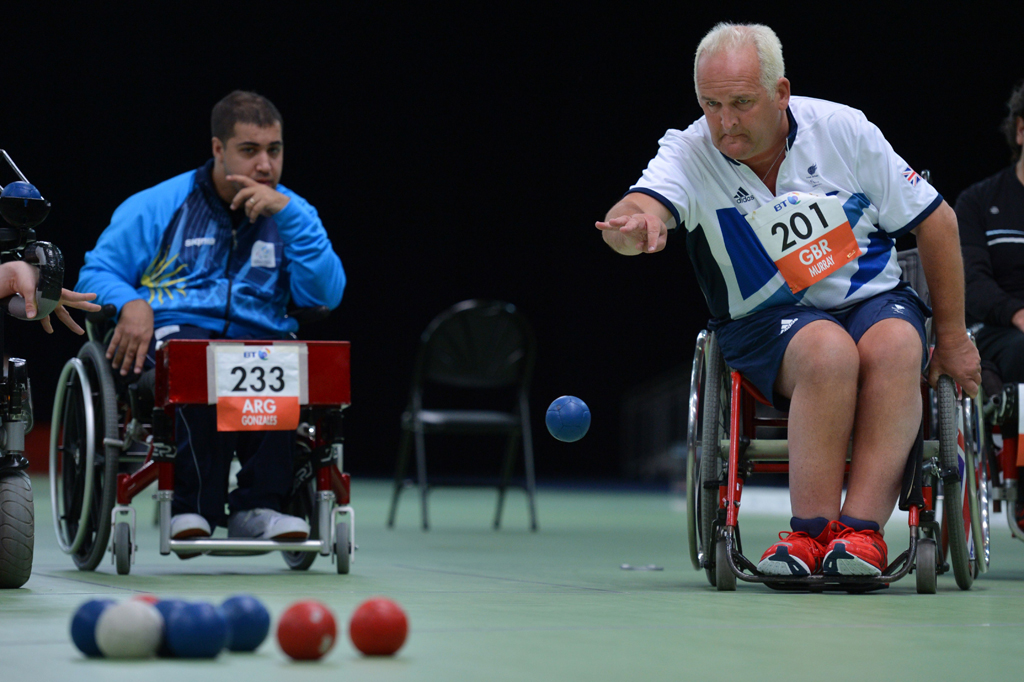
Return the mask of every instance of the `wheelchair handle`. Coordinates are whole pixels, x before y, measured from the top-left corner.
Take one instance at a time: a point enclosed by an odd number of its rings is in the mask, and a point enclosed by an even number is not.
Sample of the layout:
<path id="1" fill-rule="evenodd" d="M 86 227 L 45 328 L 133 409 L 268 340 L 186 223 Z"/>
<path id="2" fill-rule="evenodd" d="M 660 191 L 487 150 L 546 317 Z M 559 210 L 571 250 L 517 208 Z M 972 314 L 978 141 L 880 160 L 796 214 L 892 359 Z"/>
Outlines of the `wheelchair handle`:
<path id="1" fill-rule="evenodd" d="M 17 293 L 0 300 L 0 305 L 11 315 L 22 320 L 39 320 L 52 313 L 59 304 L 63 282 L 64 266 L 63 257 L 59 248 L 50 242 L 37 241 L 25 246 L 23 261 L 39 268 L 39 278 L 36 291 L 36 303 L 37 311 L 35 317 L 29 318 L 26 313 L 24 299 Z"/>

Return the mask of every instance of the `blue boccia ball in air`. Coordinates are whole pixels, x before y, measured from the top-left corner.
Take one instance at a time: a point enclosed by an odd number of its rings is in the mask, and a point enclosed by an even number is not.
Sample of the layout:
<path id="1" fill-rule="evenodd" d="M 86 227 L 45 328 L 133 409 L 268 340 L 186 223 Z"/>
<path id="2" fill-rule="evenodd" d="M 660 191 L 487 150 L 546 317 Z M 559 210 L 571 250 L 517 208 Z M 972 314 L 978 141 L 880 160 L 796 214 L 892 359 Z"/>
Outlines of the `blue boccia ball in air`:
<path id="1" fill-rule="evenodd" d="M 265 639 L 270 629 L 270 614 L 264 605 L 257 599 L 250 595 L 235 595 L 224 601 L 220 608 L 228 623 L 229 633 L 227 647 L 230 651 L 239 652 L 248 652 L 255 651 Z"/>
<path id="2" fill-rule="evenodd" d="M 102 657 L 103 655 L 98 646 L 95 635 L 97 622 L 104 610 L 116 602 L 110 599 L 98 599 L 85 602 L 78 608 L 73 617 L 70 625 L 72 641 L 78 649 L 88 657 Z"/>
<path id="3" fill-rule="evenodd" d="M 229 633 L 228 623 L 220 609 L 208 603 L 201 603 L 188 603 L 181 607 L 173 610 L 166 624 L 166 638 L 171 652 L 178 658 L 215 658 L 227 644 Z"/>
<path id="4" fill-rule="evenodd" d="M 545 421 L 550 434 L 555 438 L 564 442 L 574 442 L 582 438 L 588 431 L 591 421 L 590 411 L 586 404 L 578 398 L 573 396 L 562 396 L 552 402 L 547 411 Z"/>

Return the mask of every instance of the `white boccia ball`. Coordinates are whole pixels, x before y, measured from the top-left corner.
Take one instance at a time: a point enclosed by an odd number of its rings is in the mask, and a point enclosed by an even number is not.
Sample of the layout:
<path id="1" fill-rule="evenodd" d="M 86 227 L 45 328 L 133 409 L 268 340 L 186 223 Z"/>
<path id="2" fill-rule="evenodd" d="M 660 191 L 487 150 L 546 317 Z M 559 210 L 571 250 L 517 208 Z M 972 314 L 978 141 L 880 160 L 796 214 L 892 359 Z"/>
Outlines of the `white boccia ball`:
<path id="1" fill-rule="evenodd" d="M 163 616 L 152 604 L 138 600 L 129 600 L 107 608 L 101 615 L 96 626 L 96 640 L 98 648 L 107 658 L 147 658 L 155 655 L 161 642 L 164 626 Z"/>

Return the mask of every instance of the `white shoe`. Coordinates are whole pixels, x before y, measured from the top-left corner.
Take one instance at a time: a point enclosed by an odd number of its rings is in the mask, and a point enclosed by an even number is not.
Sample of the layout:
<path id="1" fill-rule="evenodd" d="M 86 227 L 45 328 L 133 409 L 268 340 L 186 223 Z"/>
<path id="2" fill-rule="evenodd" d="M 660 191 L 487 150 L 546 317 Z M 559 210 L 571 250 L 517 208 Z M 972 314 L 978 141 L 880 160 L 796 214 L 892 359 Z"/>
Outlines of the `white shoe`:
<path id="1" fill-rule="evenodd" d="M 289 540 L 304 540 L 309 536 L 310 528 L 307 522 L 300 518 L 283 514 L 274 510 L 262 508 L 231 513 L 229 517 L 228 527 L 229 537 L 240 537 L 258 539 Z"/>
<path id="2" fill-rule="evenodd" d="M 191 513 L 172 515 L 170 530 L 171 539 L 178 540 L 206 537 L 210 537 L 212 533 L 210 526 L 206 519 L 200 515 Z M 199 556 L 202 552 L 177 553 L 180 559 L 188 559 Z"/>

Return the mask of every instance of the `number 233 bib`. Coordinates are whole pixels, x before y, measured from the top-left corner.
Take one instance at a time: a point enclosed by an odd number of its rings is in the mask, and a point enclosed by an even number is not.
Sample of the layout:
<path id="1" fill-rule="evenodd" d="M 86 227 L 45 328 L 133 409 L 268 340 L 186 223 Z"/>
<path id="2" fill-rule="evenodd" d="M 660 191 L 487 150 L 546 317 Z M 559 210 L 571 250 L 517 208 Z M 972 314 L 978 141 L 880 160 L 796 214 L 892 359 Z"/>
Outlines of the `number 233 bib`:
<path id="1" fill-rule="evenodd" d="M 861 251 L 841 204 L 835 196 L 823 196 L 791 191 L 779 197 L 750 214 L 747 218 L 754 232 L 794 293 L 801 291 L 825 278 L 859 256 Z"/>

